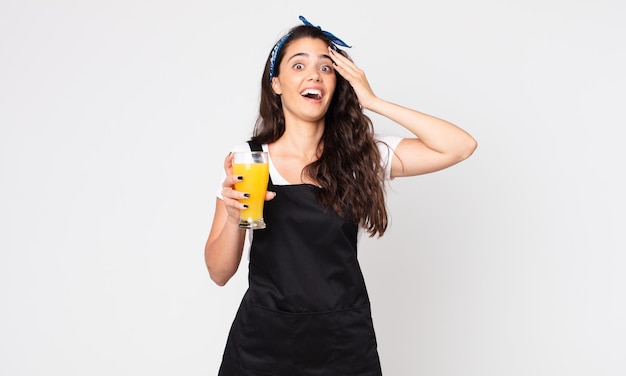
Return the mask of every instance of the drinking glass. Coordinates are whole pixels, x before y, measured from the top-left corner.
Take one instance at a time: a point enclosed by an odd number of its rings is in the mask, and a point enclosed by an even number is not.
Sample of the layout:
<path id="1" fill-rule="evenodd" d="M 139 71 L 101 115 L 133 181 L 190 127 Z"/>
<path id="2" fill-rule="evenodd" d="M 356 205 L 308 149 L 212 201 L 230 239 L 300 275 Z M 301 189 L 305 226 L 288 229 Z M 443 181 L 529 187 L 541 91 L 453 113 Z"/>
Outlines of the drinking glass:
<path id="1" fill-rule="evenodd" d="M 243 180 L 235 183 L 235 190 L 249 194 L 249 196 L 238 201 L 249 206 L 245 209 L 241 210 L 241 215 L 239 225 L 240 228 L 253 229 L 262 229 L 266 227 L 263 217 L 263 211 L 269 176 L 268 153 L 259 151 L 253 151 L 249 152 L 235 152 L 233 160 L 233 174 L 237 176 L 242 176 Z"/>

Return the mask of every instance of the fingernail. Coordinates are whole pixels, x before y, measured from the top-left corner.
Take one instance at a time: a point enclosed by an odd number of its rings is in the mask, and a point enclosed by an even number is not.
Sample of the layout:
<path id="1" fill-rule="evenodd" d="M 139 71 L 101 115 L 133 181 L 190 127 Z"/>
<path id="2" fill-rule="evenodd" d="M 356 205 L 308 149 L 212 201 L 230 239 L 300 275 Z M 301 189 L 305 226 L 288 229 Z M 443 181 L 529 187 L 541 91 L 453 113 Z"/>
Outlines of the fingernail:
<path id="1" fill-rule="evenodd" d="M 243 180 L 243 176 L 237 176 L 238 181 L 239 180 Z"/>
<path id="2" fill-rule="evenodd" d="M 248 193 L 244 193 L 244 197 L 249 198 L 250 196 L 250 194 Z"/>
<path id="3" fill-rule="evenodd" d="M 245 209 L 249 208 L 247 207 L 249 206 L 245 204 L 243 205 Z"/>

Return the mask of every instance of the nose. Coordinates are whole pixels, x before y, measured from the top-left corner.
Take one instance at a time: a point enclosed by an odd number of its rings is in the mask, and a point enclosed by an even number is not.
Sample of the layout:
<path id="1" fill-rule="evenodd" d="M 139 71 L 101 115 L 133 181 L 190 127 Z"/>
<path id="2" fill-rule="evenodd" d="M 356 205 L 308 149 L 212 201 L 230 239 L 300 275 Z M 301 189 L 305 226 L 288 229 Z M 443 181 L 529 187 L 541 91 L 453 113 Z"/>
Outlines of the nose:
<path id="1" fill-rule="evenodd" d="M 320 77 L 319 71 L 315 68 L 313 69 L 312 69 L 308 76 L 308 80 L 319 81 L 321 76 Z"/>

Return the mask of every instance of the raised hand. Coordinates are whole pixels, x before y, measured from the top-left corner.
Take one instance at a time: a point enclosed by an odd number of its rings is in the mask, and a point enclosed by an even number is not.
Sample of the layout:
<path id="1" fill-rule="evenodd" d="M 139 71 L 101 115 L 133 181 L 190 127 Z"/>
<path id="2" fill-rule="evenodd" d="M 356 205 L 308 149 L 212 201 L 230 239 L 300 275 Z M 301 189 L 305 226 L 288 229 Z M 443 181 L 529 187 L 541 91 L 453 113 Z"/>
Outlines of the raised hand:
<path id="1" fill-rule="evenodd" d="M 356 66 L 356 64 L 349 59 L 333 49 L 329 47 L 330 55 L 335 65 L 335 70 L 350 83 L 358 97 L 359 103 L 363 108 L 369 109 L 370 104 L 377 98 L 372 90 L 365 74 L 361 69 Z"/>

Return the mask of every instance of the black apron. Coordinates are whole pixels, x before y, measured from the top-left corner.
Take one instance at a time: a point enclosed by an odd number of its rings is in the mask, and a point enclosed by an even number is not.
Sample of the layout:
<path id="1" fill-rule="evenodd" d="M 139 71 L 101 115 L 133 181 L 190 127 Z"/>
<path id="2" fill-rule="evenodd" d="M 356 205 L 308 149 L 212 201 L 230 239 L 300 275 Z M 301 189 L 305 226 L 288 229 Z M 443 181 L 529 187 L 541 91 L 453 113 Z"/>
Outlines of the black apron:
<path id="1" fill-rule="evenodd" d="M 270 177 L 268 189 L 277 193 L 275 199 L 265 202 L 264 215 L 267 228 L 254 231 L 249 260 L 249 284 L 230 330 L 219 373 L 220 376 L 254 376 L 258 375 L 287 376 L 333 376 L 338 375 L 379 376 L 381 371 L 367 292 L 357 257 L 358 224 L 348 218 L 341 218 L 332 210 L 321 205 L 316 198 L 318 187 L 307 184 L 279 186 L 273 184 Z M 260 146 L 251 144 L 252 150 L 259 150 Z"/>

